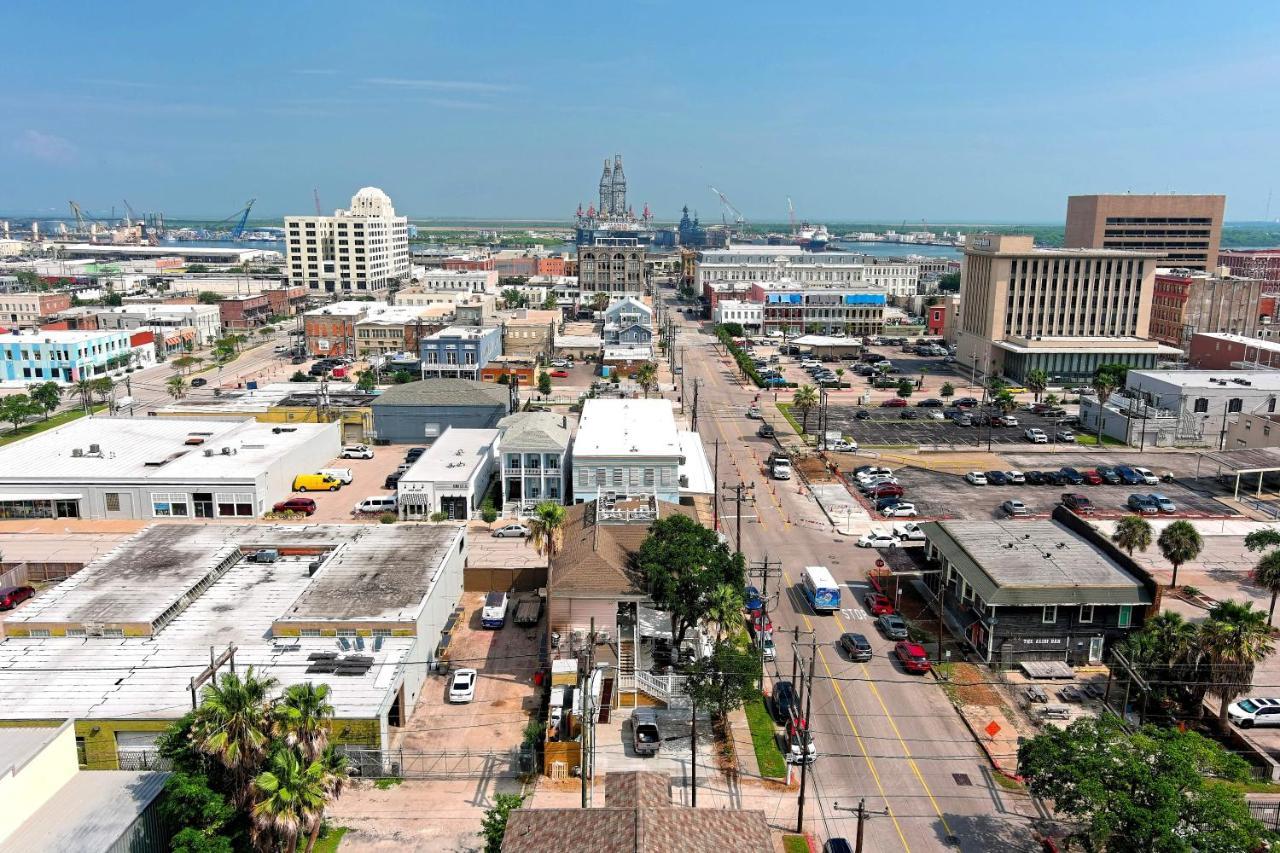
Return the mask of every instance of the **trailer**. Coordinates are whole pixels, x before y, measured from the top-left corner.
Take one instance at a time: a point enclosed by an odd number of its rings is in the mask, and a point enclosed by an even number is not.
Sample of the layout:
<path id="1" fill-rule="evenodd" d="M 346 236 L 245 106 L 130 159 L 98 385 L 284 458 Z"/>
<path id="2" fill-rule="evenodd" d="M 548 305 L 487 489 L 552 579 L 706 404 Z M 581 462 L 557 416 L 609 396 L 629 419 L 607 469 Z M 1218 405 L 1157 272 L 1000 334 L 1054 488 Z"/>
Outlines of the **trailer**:
<path id="1" fill-rule="evenodd" d="M 528 596 L 517 603 L 514 619 L 515 624 L 521 626 L 534 626 L 539 622 L 543 606 L 541 597 Z"/>

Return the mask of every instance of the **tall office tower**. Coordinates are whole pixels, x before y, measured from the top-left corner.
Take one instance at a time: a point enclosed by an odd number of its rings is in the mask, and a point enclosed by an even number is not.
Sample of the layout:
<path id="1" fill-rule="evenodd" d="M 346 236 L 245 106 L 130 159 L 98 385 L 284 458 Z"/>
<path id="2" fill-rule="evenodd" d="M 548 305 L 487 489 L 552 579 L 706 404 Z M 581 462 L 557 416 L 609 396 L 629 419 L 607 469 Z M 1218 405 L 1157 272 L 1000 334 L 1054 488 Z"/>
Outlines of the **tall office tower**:
<path id="1" fill-rule="evenodd" d="M 382 294 L 393 284 L 408 280 L 410 274 L 407 217 L 397 216 L 388 196 L 380 189 L 366 186 L 352 198 L 350 210 L 336 210 L 333 216 L 290 216 L 285 218 L 287 261 L 290 285 L 307 287 L 311 291 L 328 293 L 340 296 Z"/>
<path id="2" fill-rule="evenodd" d="M 1163 252 L 1165 256 L 1162 266 L 1216 272 L 1225 204 L 1225 195 L 1129 195 L 1071 196 L 1068 200 L 1065 247 Z"/>

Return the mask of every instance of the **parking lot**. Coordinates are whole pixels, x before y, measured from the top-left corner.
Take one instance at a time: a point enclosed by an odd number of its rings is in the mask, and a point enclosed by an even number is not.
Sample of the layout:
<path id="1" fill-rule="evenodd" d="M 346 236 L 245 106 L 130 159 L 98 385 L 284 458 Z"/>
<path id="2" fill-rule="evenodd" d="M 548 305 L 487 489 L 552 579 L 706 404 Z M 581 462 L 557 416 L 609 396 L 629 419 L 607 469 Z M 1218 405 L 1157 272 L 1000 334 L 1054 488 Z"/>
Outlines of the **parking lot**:
<path id="1" fill-rule="evenodd" d="M 951 420 L 930 420 L 931 414 L 943 412 L 945 408 L 920 408 L 915 405 L 922 397 L 913 397 L 908 408 L 882 408 L 874 404 L 864 409 L 870 417 L 858 419 L 856 413 L 860 407 L 828 406 L 829 430 L 839 430 L 862 446 L 922 445 L 968 447 L 984 446 L 990 441 L 992 448 L 1016 445 L 1031 446 L 1023 431 L 1033 427 L 1043 430 L 1050 439 L 1050 446 L 1056 446 L 1057 421 L 1022 410 L 1014 413 L 1019 426 L 959 426 Z M 919 415 L 919 419 L 905 420 L 900 416 L 906 410 Z"/>
<path id="2" fill-rule="evenodd" d="M 313 499 L 317 506 L 316 513 L 305 520 L 312 522 L 349 522 L 353 520 L 353 508 L 358 502 L 368 497 L 393 494 L 395 489 L 384 489 L 385 478 L 403 462 L 409 445 L 393 445 L 374 448 L 374 459 L 335 459 L 323 467 L 330 468 L 348 468 L 352 471 L 353 483 L 343 486 L 336 492 L 321 491 L 293 492 L 290 497 L 303 497 Z M 378 516 L 366 515 L 354 519 L 369 521 L 376 520 Z M 314 472 L 296 471 L 294 475 Z"/>
<path id="3" fill-rule="evenodd" d="M 1048 515 L 1059 502 L 1062 494 L 1069 492 L 1084 494 L 1094 504 L 1098 517 L 1115 517 L 1132 514 L 1125 504 L 1130 494 L 1160 493 L 1171 499 L 1179 510 L 1173 514 L 1161 514 L 1164 518 L 1184 516 L 1226 516 L 1230 511 L 1211 496 L 1191 489 L 1176 481 L 1155 486 L 1096 485 L 1064 486 L 1018 484 L 1002 486 L 972 486 L 961 475 L 904 466 L 893 472 L 905 492 L 902 500 L 913 504 L 922 518 L 955 518 L 967 520 L 987 520 L 1005 516 L 1000 507 L 1005 500 L 1016 499 L 1026 504 L 1032 514 Z M 1096 467 L 1094 462 L 1077 458 L 1051 465 L 1047 457 L 1036 460 L 1034 470 L 1054 470 L 1065 463 L 1081 471 Z M 1004 470 L 1032 470 L 1008 464 Z M 1104 464 L 1120 464 L 1108 459 Z"/>

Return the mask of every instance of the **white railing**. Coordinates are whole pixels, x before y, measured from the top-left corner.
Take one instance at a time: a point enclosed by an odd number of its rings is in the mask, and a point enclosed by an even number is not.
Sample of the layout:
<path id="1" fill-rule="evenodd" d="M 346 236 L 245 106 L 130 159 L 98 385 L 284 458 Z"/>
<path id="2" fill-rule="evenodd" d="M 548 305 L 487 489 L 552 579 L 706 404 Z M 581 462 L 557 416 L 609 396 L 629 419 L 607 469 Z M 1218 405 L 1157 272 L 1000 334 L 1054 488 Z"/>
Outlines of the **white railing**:
<path id="1" fill-rule="evenodd" d="M 635 684 L 639 689 L 653 697 L 665 702 L 670 707 L 688 707 L 690 703 L 688 698 L 684 693 L 683 689 L 687 676 L 673 675 L 655 675 L 638 670 L 635 674 Z"/>

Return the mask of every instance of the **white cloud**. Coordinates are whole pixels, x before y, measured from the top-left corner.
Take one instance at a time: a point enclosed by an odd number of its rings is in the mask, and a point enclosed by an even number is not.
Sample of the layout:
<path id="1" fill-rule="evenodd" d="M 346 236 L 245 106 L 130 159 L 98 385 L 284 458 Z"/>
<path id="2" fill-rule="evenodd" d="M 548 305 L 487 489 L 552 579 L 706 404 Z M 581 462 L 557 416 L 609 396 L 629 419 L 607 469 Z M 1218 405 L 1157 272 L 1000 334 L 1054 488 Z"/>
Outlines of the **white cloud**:
<path id="1" fill-rule="evenodd" d="M 30 158 L 51 164 L 66 165 L 77 160 L 78 150 L 74 144 L 65 138 L 32 129 L 28 129 L 17 136 L 12 142 L 12 146 L 15 151 Z"/>
<path id="2" fill-rule="evenodd" d="M 380 86 L 423 89 L 427 90 L 481 93 L 511 92 L 513 87 L 509 86 L 475 81 L 447 80 L 378 77 L 366 79 L 366 83 Z"/>

